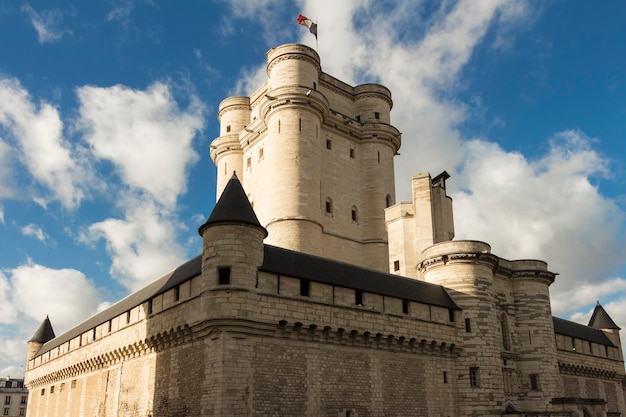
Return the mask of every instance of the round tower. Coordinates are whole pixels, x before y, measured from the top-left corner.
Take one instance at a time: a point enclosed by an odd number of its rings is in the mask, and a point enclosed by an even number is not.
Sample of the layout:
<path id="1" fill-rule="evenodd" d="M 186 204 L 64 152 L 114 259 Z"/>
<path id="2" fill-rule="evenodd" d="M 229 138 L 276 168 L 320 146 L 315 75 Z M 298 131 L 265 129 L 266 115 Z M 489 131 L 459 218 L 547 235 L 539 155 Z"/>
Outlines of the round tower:
<path id="1" fill-rule="evenodd" d="M 456 372 L 459 376 L 460 391 L 466 399 L 461 406 L 460 415 L 493 415 L 493 410 L 498 408 L 498 402 L 503 402 L 502 389 L 503 383 L 500 335 L 493 329 L 498 329 L 500 323 L 494 287 L 494 272 L 498 264 L 498 258 L 491 254 L 491 247 L 484 242 L 472 241 L 450 241 L 436 244 L 425 249 L 421 254 L 418 269 L 426 281 L 447 287 L 454 301 L 463 309 L 461 321 L 457 325 L 463 337 L 463 355 L 458 359 Z"/>
<path id="2" fill-rule="evenodd" d="M 517 348 L 520 355 L 520 359 L 517 366 L 520 373 L 522 390 L 529 393 L 525 400 L 525 409 L 539 409 L 558 394 L 559 378 L 559 373 L 556 348 L 554 340 L 554 327 L 549 294 L 549 285 L 554 282 L 555 274 L 547 270 L 547 264 L 539 260 L 517 260 L 510 263 L 515 316 L 519 342 Z M 531 387 L 534 383 L 538 387 Z"/>
<path id="3" fill-rule="evenodd" d="M 216 199 L 218 199 L 234 171 L 243 179 L 243 151 L 239 139 L 239 135 L 250 122 L 250 98 L 245 96 L 233 96 L 222 101 L 219 106 L 218 119 L 220 123 L 220 136 L 212 141 L 210 146 L 211 152 L 211 157 L 217 168 L 217 192 Z"/>
<path id="4" fill-rule="evenodd" d="M 38 352 L 45 343 L 55 338 L 55 334 L 48 316 L 43 320 L 43 321 L 31 338 L 28 342 L 27 353 L 27 361 L 29 362 L 36 356 Z M 28 366 L 31 364 L 27 364 Z"/>
<path id="5" fill-rule="evenodd" d="M 390 92 L 386 87 L 376 84 L 362 84 L 354 88 L 355 100 L 355 116 L 362 126 L 362 133 L 359 154 L 364 186 L 362 196 L 362 238 L 365 245 L 365 252 L 364 257 L 372 268 L 388 264 L 387 235 L 385 224 L 384 212 L 387 207 L 395 203 L 395 185 L 393 159 L 400 147 L 400 133 L 390 123 L 390 112 L 393 105 Z M 385 259 L 379 259 L 382 255 Z"/>
<path id="6" fill-rule="evenodd" d="M 305 45 L 288 44 L 269 50 L 267 56 L 268 90 L 260 104 L 260 116 L 267 127 L 267 140 L 264 147 L 264 163 L 272 168 L 264 172 L 267 183 L 272 185 L 272 196 L 258 196 L 259 202 L 263 199 L 263 204 L 259 204 L 258 214 L 269 233 L 266 243 L 315 254 L 321 254 L 322 227 L 320 222 L 322 213 L 320 191 L 321 165 L 321 124 L 328 107 L 325 97 L 317 91 L 321 69 L 318 53 Z"/>
<path id="7" fill-rule="evenodd" d="M 197 230 L 203 239 L 202 264 L 202 272 L 205 284 L 209 289 L 219 285 L 228 285 L 236 287 L 255 287 L 257 271 L 263 262 L 264 245 L 263 240 L 267 235 L 266 229 L 261 226 L 254 212 L 236 175 L 233 174 L 220 197 L 207 221 Z"/>

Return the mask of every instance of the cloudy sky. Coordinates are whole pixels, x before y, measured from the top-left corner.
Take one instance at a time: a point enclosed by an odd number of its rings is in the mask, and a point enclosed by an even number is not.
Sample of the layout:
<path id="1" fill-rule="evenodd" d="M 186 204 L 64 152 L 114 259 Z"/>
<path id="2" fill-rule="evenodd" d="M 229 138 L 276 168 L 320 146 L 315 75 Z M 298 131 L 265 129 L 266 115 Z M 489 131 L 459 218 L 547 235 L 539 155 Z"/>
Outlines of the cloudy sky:
<path id="1" fill-rule="evenodd" d="M 494 253 L 507 259 L 543 258 L 559 276 L 552 288 L 553 314 L 584 323 L 598 299 L 622 328 L 626 328 L 626 190 L 623 140 L 626 133 L 626 27 L 623 23 L 626 3 L 574 1 L 367 1 L 292 0 L 163 2 L 122 0 L 80 2 L 0 0 L 0 375 L 22 375 L 27 341 L 47 314 L 58 334 L 201 252 L 201 242 L 196 230 L 210 212 L 215 201 L 215 169 L 208 155 L 208 144 L 218 135 L 217 106 L 225 96 L 250 93 L 265 80 L 265 51 L 282 43 L 299 42 L 315 47 L 315 38 L 295 22 L 299 12 L 317 21 L 322 70 L 349 83 L 378 82 L 390 88 L 395 102 L 391 122 L 403 132 L 401 155 L 396 158 L 397 199 L 409 200 L 409 177 L 416 172 L 451 173 L 448 188 L 454 199 L 457 238 L 490 242 Z"/>

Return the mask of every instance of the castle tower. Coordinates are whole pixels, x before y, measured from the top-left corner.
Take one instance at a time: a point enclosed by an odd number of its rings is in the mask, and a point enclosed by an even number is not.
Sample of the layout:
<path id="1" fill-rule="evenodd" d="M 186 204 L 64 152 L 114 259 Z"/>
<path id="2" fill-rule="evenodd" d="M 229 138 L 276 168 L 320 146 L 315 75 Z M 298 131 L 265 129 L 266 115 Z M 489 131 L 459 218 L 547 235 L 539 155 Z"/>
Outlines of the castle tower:
<path id="1" fill-rule="evenodd" d="M 202 264 L 201 268 L 205 284 L 209 288 L 227 284 L 233 287 L 254 287 L 255 282 L 249 282 L 249 277 L 255 277 L 258 267 L 263 263 L 263 239 L 267 236 L 267 232 L 260 224 L 254 212 L 236 175 L 233 174 L 208 219 L 198 230 L 203 239 Z"/>
<path id="2" fill-rule="evenodd" d="M 409 277 L 423 279 L 416 268 L 418 258 L 422 251 L 433 244 L 450 241 L 454 238 L 454 227 L 452 205 L 452 200 L 446 193 L 445 181 L 450 177 L 446 171 L 433 178 L 427 172 L 414 175 L 411 180 L 412 186 L 412 201 L 399 203 L 386 209 L 385 214 L 385 221 L 389 237 L 389 268 L 390 272 Z"/>
<path id="3" fill-rule="evenodd" d="M 588 326 L 594 328 L 601 330 L 604 332 L 612 343 L 617 346 L 621 346 L 621 341 L 619 333 L 621 329 L 613 320 L 606 311 L 600 304 L 598 300 L 591 317 Z M 621 350 L 618 351 L 621 355 Z"/>
<path id="4" fill-rule="evenodd" d="M 393 160 L 400 146 L 400 132 L 390 124 L 391 94 L 387 88 L 376 84 L 366 84 L 352 87 L 322 72 L 319 54 L 305 45 L 286 44 L 267 52 L 267 82 L 249 97 L 229 97 L 219 105 L 220 135 L 211 145 L 211 155 L 218 168 L 218 196 L 232 170 L 236 171 L 260 222 L 269 232 L 266 243 L 285 248 L 331 258 L 384 271 L 388 270 L 388 250 L 383 210 L 395 200 Z"/>
<path id="5" fill-rule="evenodd" d="M 48 316 L 43 320 L 43 321 L 31 338 L 28 342 L 27 361 L 29 361 L 34 358 L 41 347 L 47 342 L 55 338 L 55 334 Z"/>

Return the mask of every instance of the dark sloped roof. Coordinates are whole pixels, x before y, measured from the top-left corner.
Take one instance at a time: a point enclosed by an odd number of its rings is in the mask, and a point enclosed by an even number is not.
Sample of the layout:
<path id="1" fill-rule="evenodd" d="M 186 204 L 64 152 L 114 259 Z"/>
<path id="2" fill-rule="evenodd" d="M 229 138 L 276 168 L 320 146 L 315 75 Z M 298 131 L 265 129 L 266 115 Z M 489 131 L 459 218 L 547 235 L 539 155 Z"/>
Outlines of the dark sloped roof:
<path id="1" fill-rule="evenodd" d="M 395 297 L 456 310 L 460 310 L 443 287 L 418 280 L 364 268 L 345 263 L 272 246 L 265 244 L 264 261 L 259 270 L 337 286 L 355 289 L 377 294 Z"/>
<path id="2" fill-rule="evenodd" d="M 201 268 L 201 256 L 197 256 L 164 276 L 141 289 L 133 293 L 99 313 L 93 316 L 60 336 L 44 344 L 38 353 L 41 354 L 63 344 L 85 332 L 120 315 L 158 295 L 163 293 L 192 278 L 200 274 Z"/>
<path id="3" fill-rule="evenodd" d="M 255 226 L 264 230 L 266 237 L 268 233 L 259 222 L 257 217 L 248 199 L 242 186 L 235 173 L 233 175 L 227 184 L 207 221 L 197 230 L 201 236 L 205 228 L 212 224 L 225 223 L 242 223 Z"/>
<path id="4" fill-rule="evenodd" d="M 377 294 L 395 297 L 456 310 L 460 310 L 443 287 L 426 282 L 372 270 L 336 261 L 272 246 L 265 244 L 264 251 L 265 258 L 260 270 L 267 272 L 338 286 L 355 289 Z M 106 322 L 200 274 L 201 270 L 201 256 L 199 255 L 168 274 L 121 300 L 107 309 L 93 316 L 77 326 L 56 338 L 47 340 L 38 353 L 42 354 Z"/>
<path id="5" fill-rule="evenodd" d="M 55 338 L 55 334 L 48 316 L 47 316 L 40 325 L 36 331 L 28 342 L 32 342 L 39 343 L 43 344 Z"/>
<path id="6" fill-rule="evenodd" d="M 598 301 L 597 303 L 590 320 L 588 326 L 598 329 L 612 329 L 621 330 L 608 314 Z"/>
<path id="7" fill-rule="evenodd" d="M 570 321 L 555 317 L 553 319 L 555 333 L 601 344 L 611 346 L 615 346 L 605 334 L 600 330 L 594 328 Z"/>

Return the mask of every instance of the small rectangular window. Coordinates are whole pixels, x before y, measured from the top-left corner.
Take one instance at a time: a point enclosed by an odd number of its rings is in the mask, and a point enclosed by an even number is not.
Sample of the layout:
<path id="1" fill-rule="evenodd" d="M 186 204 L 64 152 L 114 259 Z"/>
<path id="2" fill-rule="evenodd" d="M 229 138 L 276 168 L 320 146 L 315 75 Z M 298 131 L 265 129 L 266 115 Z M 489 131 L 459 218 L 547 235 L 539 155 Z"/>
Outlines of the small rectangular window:
<path id="1" fill-rule="evenodd" d="M 409 300 L 405 300 L 407 299 L 403 300 L 402 299 L 402 304 L 403 314 L 409 314 Z"/>
<path id="2" fill-rule="evenodd" d="M 249 156 L 246 161 L 246 165 L 247 169 L 251 169 L 251 159 Z"/>
<path id="3" fill-rule="evenodd" d="M 357 114 L 356 119 L 358 122 L 361 122 L 361 117 L 362 116 L 358 115 Z"/>
<path id="4" fill-rule="evenodd" d="M 350 157 L 351 158 L 353 158 L 354 160 L 355 156 L 355 149 L 351 148 L 350 149 L 349 153 Z"/>
<path id="5" fill-rule="evenodd" d="M 228 125 L 226 127 L 226 132 L 230 132 L 231 131 L 231 127 L 232 126 Z"/>
<path id="6" fill-rule="evenodd" d="M 316 90 L 317 85 L 315 81 L 313 83 L 313 89 Z"/>
<path id="7" fill-rule="evenodd" d="M 179 301 L 180 299 L 180 286 L 176 286 L 174 289 L 174 301 Z"/>
<path id="8" fill-rule="evenodd" d="M 53 394 L 55 391 L 55 387 L 53 384 L 50 388 L 50 394 Z"/>
<path id="9" fill-rule="evenodd" d="M 400 269 L 400 262 L 399 260 L 395 260 L 394 263 L 394 271 L 399 271 Z"/>
<path id="10" fill-rule="evenodd" d="M 110 333 L 112 330 L 112 320 L 109 320 L 108 323 L 108 332 Z"/>
<path id="11" fill-rule="evenodd" d="M 40 395 L 43 396 L 45 395 L 45 388 L 43 388 L 42 390 L 41 388 L 41 392 Z"/>
<path id="12" fill-rule="evenodd" d="M 471 367 L 469 370 L 470 386 L 473 387 L 477 387 L 479 386 L 478 373 L 478 368 L 476 367 Z"/>
<path id="13" fill-rule="evenodd" d="M 126 316 L 126 323 L 129 324 L 131 319 L 131 311 L 129 311 L 131 310 L 127 311 Z"/>
<path id="14" fill-rule="evenodd" d="M 308 297 L 310 294 L 310 282 L 307 280 L 301 279 L 300 282 L 300 295 Z"/>
<path id="15" fill-rule="evenodd" d="M 536 391 L 540 390 L 539 389 L 539 378 L 538 374 L 531 374 L 529 375 L 530 379 L 531 390 Z"/>
<path id="16" fill-rule="evenodd" d="M 26 409 L 24 408 L 20 408 L 19 412 L 19 416 L 25 416 L 25 413 Z"/>
<path id="17" fill-rule="evenodd" d="M 259 151 L 259 160 L 262 160 L 264 157 L 264 148 L 260 148 Z"/>
<path id="18" fill-rule="evenodd" d="M 93 328 L 92 333 L 92 340 L 94 340 L 94 342 L 97 338 L 97 332 L 96 328 Z"/>
<path id="19" fill-rule="evenodd" d="M 4 408 L 4 410 L 3 415 L 8 416 L 9 414 L 10 409 L 8 408 Z"/>
<path id="20" fill-rule="evenodd" d="M 359 306 L 362 306 L 363 304 L 363 292 L 358 290 L 355 290 L 355 304 Z"/>
<path id="21" fill-rule="evenodd" d="M 357 220 L 357 211 L 356 209 L 352 209 L 351 212 L 351 217 L 352 221 L 356 222 Z"/>
<path id="22" fill-rule="evenodd" d="M 449 321 L 451 322 L 455 322 L 455 318 L 454 311 L 453 309 L 449 309 Z"/>
<path id="23" fill-rule="evenodd" d="M 153 312 L 153 299 L 148 300 L 147 311 L 148 314 L 152 314 Z"/>
<path id="24" fill-rule="evenodd" d="M 27 401 L 27 397 L 26 396 L 22 396 L 21 399 L 20 404 L 26 404 Z"/>
<path id="25" fill-rule="evenodd" d="M 71 383 L 71 387 L 72 389 L 76 388 L 76 382 L 77 382 L 76 380 L 72 380 Z"/>
<path id="26" fill-rule="evenodd" d="M 374 118 L 376 119 L 380 119 L 380 113 L 378 112 L 374 112 Z"/>
<path id="27" fill-rule="evenodd" d="M 326 142 L 326 149 L 327 149 L 331 150 L 332 148 L 332 141 L 329 139 L 327 139 Z"/>
<path id="28" fill-rule="evenodd" d="M 443 383 L 446 384 L 448 383 L 448 375 L 446 371 L 444 371 L 443 374 Z"/>
<path id="29" fill-rule="evenodd" d="M 5 405 L 10 405 L 11 403 L 11 397 L 7 395 L 5 398 Z"/>
<path id="30" fill-rule="evenodd" d="M 218 284 L 221 285 L 228 285 L 230 284 L 230 280 L 231 268 L 229 267 L 219 267 L 218 270 Z"/>
<path id="31" fill-rule="evenodd" d="M 571 341 L 572 351 L 576 351 L 576 347 L 575 338 L 573 337 L 571 337 Z"/>
<path id="32" fill-rule="evenodd" d="M 471 333 L 471 323 L 470 318 L 465 318 L 465 332 L 467 333 Z"/>

